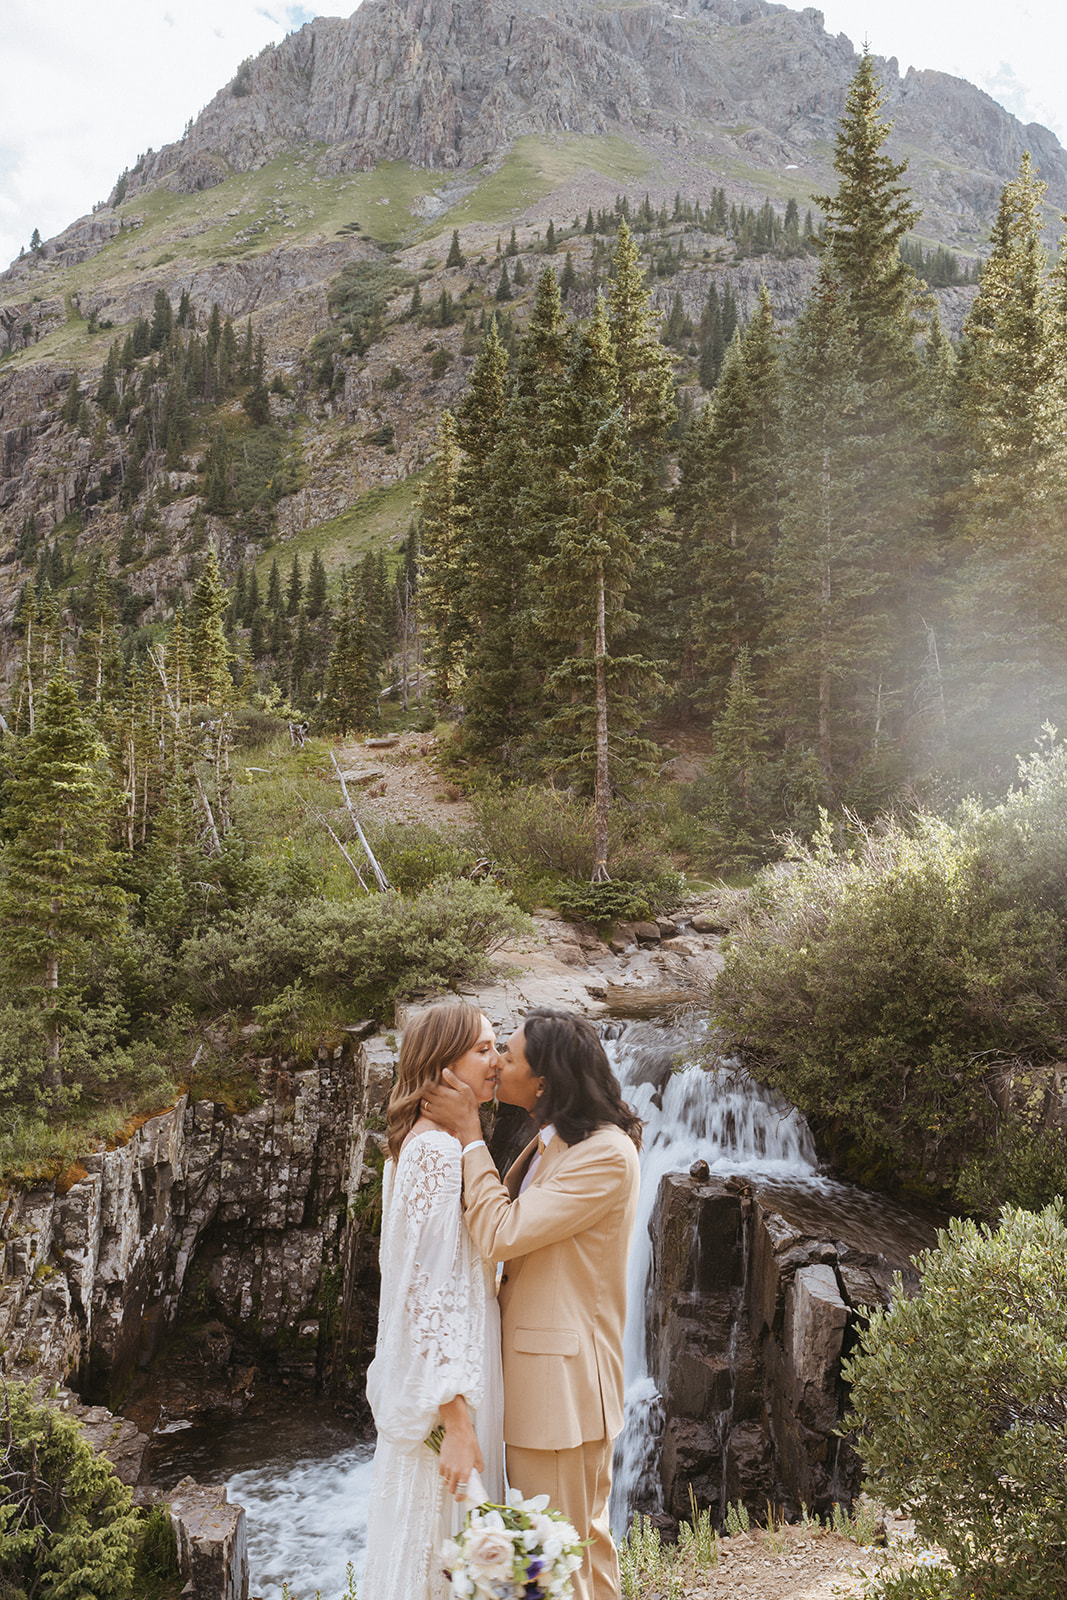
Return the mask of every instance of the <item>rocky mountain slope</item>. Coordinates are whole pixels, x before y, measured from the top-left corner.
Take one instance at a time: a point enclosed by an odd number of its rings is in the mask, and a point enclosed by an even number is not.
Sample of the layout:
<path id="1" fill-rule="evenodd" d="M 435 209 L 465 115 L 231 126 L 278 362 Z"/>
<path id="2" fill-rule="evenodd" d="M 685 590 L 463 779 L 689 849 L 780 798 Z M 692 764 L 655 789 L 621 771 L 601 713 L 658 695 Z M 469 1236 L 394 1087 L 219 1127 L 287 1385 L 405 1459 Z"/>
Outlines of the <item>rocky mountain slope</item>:
<path id="1" fill-rule="evenodd" d="M 510 142 L 521 135 L 621 133 L 673 147 L 696 169 L 740 163 L 782 172 L 804 168 L 820 181 L 856 56 L 846 36 L 830 37 L 817 10 L 794 11 L 764 0 L 681 0 L 619 5 L 580 3 L 563 8 L 537 0 L 367 0 L 350 19 L 317 19 L 258 57 L 215 97 L 180 142 L 143 158 L 124 181 L 127 196 L 163 183 L 181 191 L 204 189 L 235 171 L 251 170 L 300 145 L 324 146 L 322 172 L 363 171 L 382 161 L 405 161 L 432 170 L 470 169 L 498 161 Z M 1043 170 L 1054 203 L 1067 203 L 1067 157 L 1047 129 L 1022 126 L 979 89 L 941 73 L 910 69 L 902 79 L 895 60 L 882 64 L 898 147 L 913 156 L 917 186 L 937 236 L 946 241 L 985 223 L 999 181 L 1013 174 L 1026 147 Z"/>
<path id="2" fill-rule="evenodd" d="M 331 324 L 326 291 L 346 265 L 390 261 L 420 281 L 424 305 L 445 291 L 492 310 L 501 245 L 514 224 L 531 283 L 541 269 L 544 230 L 628 196 L 670 209 L 677 193 L 704 204 L 717 187 L 735 204 L 806 207 L 832 183 L 833 133 L 857 59 L 847 38 L 827 35 L 821 14 L 750 0 L 578 0 L 566 8 L 531 0 L 368 0 L 350 19 L 320 18 L 244 65 L 175 144 L 141 157 L 102 205 L 0 275 L 0 618 L 8 616 L 24 575 L 14 550 L 30 516 L 40 538 L 61 529 L 75 565 L 94 547 L 116 551 L 124 517 L 95 485 L 123 475 L 122 445 L 90 406 L 78 430 L 59 419 L 73 371 L 93 383 L 113 340 L 151 312 L 161 288 L 175 307 L 185 292 L 203 329 L 212 305 L 265 339 L 268 376 L 279 375 L 294 398 L 271 402 L 303 456 L 303 486 L 276 507 L 279 559 L 318 540 L 339 560 L 351 558 L 352 540 L 400 533 L 410 517 L 414 476 L 426 465 L 440 409 L 458 398 L 472 360 L 462 324 L 435 334 L 400 316 L 410 291 L 391 299 L 382 336 L 323 395 L 308 378 L 308 346 Z M 1050 223 L 1067 203 L 1067 156 L 1047 129 L 1024 127 L 973 86 L 937 73 L 899 70 L 881 62 L 896 151 L 909 159 L 908 178 L 924 209 L 920 235 L 969 255 L 983 243 L 999 190 L 1029 147 L 1049 185 Z M 665 314 L 677 294 L 687 316 L 698 320 L 711 285 L 730 286 L 744 315 L 764 278 L 784 322 L 801 307 L 814 268 L 810 257 L 740 259 L 729 241 L 679 224 L 671 237 L 687 258 L 654 287 Z M 178 554 L 202 512 L 189 471 L 170 474 L 156 539 L 146 539 L 136 575 L 151 618 L 166 613 L 182 577 Z M 973 289 L 941 292 L 942 319 L 958 331 Z M 580 276 L 594 270 L 592 239 L 568 238 Z M 456 227 L 469 265 L 447 270 L 444 246 Z M 206 521 L 224 557 L 237 558 L 229 528 Z M 527 286 L 509 308 L 521 325 L 532 289 Z M 570 307 L 582 315 L 592 301 L 579 290 Z M 693 383 L 693 363 L 680 358 L 679 379 Z"/>

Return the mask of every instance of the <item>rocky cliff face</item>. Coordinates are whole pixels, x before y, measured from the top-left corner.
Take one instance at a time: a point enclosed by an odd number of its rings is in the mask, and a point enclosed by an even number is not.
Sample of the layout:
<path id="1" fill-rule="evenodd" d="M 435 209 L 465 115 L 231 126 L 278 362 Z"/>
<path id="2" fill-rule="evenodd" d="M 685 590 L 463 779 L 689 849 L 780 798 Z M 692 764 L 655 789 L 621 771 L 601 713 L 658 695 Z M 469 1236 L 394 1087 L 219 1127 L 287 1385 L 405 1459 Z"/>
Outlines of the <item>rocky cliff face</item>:
<path id="1" fill-rule="evenodd" d="M 688 1518 L 690 1484 L 699 1502 L 723 1517 L 728 1504 L 740 1501 L 762 1515 L 769 1501 L 798 1516 L 802 1504 L 823 1516 L 858 1492 L 862 1464 L 838 1433 L 845 1404 L 840 1369 L 869 1307 L 888 1304 L 896 1272 L 913 1291 L 919 1281 L 909 1257 L 935 1241 L 932 1224 L 837 1184 L 831 1193 L 812 1188 L 752 1185 L 739 1179 L 697 1181 L 680 1173 L 664 1177 L 650 1226 L 655 1250 L 649 1310 L 649 1348 L 659 1353 L 652 1373 L 663 1404 L 663 1432 L 657 1471 L 663 1508 L 674 1520 Z"/>
<path id="2" fill-rule="evenodd" d="M 359 170 L 390 159 L 443 170 L 493 163 L 521 135 L 625 133 L 684 151 L 705 172 L 727 153 L 769 167 L 805 166 L 822 171 L 857 58 L 848 39 L 827 35 L 818 10 L 797 12 L 759 0 L 686 0 L 561 8 L 535 0 L 367 0 L 350 19 L 318 19 L 264 52 L 211 102 L 180 142 L 143 157 L 112 199 L 164 183 L 189 193 L 304 144 L 326 146 L 321 171 Z M 1025 149 L 1031 150 L 1049 184 L 1052 203 L 1067 204 L 1067 156 L 1048 129 L 1023 126 L 975 86 L 938 72 L 909 70 L 902 79 L 895 60 L 880 63 L 897 147 L 911 153 L 916 187 L 944 238 L 961 218 L 988 217 L 1001 183 L 1014 174 Z"/>
<path id="3" fill-rule="evenodd" d="M 61 1181 L 7 1197 L 0 1220 L 0 1329 L 6 1369 L 76 1380 L 82 1391 L 113 1404 L 139 1365 L 145 1365 L 180 1317 L 211 1319 L 216 1332 L 215 1366 L 237 1385 L 250 1381 L 237 1353 L 266 1359 L 281 1370 L 326 1378 L 333 1363 L 345 1262 L 358 1245 L 349 1210 L 362 1182 L 366 1108 L 382 1091 L 361 1050 L 340 1049 L 309 1067 L 263 1062 L 264 1103 L 238 1116 L 209 1101 L 180 1100 L 172 1109 L 150 1119 L 121 1148 L 90 1154 Z"/>

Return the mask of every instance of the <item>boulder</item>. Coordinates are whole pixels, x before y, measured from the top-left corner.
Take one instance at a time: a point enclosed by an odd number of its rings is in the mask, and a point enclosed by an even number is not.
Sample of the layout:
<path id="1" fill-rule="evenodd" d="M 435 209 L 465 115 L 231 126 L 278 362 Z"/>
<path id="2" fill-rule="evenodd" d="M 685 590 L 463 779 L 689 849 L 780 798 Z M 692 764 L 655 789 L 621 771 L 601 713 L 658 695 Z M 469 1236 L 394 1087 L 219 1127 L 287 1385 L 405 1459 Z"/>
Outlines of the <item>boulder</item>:
<path id="1" fill-rule="evenodd" d="M 225 1486 L 203 1487 L 186 1477 L 169 1495 L 168 1504 L 177 1542 L 180 1575 L 186 1581 L 182 1592 L 183 1600 L 248 1600 L 249 1591 L 246 1516 L 243 1508 L 228 1502 Z"/>

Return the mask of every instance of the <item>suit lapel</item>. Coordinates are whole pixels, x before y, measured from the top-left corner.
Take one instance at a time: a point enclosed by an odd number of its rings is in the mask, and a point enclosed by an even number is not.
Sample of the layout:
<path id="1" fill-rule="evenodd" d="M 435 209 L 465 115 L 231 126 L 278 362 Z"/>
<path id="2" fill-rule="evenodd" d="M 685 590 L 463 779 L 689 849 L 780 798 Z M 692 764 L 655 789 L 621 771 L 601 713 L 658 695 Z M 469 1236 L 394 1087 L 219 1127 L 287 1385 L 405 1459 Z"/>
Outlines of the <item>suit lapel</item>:
<path id="1" fill-rule="evenodd" d="M 505 1175 L 504 1182 L 512 1201 L 517 1199 L 522 1180 L 525 1174 L 530 1161 L 536 1153 L 538 1138 L 536 1134 L 533 1139 L 527 1144 L 515 1159 Z"/>

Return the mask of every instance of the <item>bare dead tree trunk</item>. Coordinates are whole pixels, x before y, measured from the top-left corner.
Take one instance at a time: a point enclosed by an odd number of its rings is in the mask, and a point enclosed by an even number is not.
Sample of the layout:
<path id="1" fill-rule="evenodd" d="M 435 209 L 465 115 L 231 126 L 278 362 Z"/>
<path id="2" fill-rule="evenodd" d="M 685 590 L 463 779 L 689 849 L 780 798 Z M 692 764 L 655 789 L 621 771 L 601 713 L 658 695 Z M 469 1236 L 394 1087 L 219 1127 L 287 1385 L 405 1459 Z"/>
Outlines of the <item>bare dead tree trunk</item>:
<path id="1" fill-rule="evenodd" d="M 597 616 L 594 655 L 595 663 L 596 725 L 596 755 L 594 801 L 594 861 L 591 882 L 610 882 L 608 867 L 608 824 L 610 801 L 610 789 L 606 655 L 606 606 L 603 564 L 599 562 L 597 574 Z"/>
<path id="2" fill-rule="evenodd" d="M 331 757 L 340 782 L 345 804 L 380 890 L 384 891 L 390 888 L 387 877 L 377 861 L 357 817 L 349 796 L 345 779 L 337 762 L 336 754 L 331 750 Z"/>

